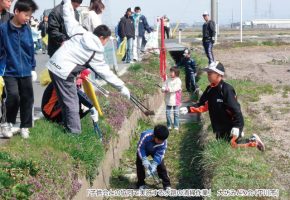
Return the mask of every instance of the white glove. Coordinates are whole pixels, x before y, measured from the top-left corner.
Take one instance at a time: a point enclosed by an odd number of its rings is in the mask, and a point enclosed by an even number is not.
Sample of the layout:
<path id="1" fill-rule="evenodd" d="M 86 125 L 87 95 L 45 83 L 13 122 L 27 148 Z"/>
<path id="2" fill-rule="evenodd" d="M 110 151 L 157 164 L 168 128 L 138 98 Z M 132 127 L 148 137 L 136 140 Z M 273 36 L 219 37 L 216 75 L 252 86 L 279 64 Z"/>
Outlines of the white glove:
<path id="1" fill-rule="evenodd" d="M 181 107 L 180 110 L 180 114 L 185 115 L 188 113 L 188 108 L 186 107 Z"/>
<path id="2" fill-rule="evenodd" d="M 164 85 L 161 89 L 162 92 L 165 92 L 166 91 L 166 87 Z"/>
<path id="3" fill-rule="evenodd" d="M 37 75 L 36 71 L 31 71 L 32 80 L 34 83 L 37 79 Z"/>
<path id="4" fill-rule="evenodd" d="M 99 118 L 98 111 L 94 108 L 93 107 L 90 111 L 91 113 L 91 117 L 93 121 L 94 122 L 98 122 L 98 118 L 99 120 L 98 116 Z"/>
<path id="5" fill-rule="evenodd" d="M 121 92 L 122 95 L 129 99 L 130 99 L 130 93 L 129 89 L 125 86 L 123 86 L 120 92 Z"/>
<path id="6" fill-rule="evenodd" d="M 235 128 L 235 127 L 231 129 L 231 132 L 230 136 L 233 137 L 237 137 L 238 139 L 240 131 L 239 128 Z"/>

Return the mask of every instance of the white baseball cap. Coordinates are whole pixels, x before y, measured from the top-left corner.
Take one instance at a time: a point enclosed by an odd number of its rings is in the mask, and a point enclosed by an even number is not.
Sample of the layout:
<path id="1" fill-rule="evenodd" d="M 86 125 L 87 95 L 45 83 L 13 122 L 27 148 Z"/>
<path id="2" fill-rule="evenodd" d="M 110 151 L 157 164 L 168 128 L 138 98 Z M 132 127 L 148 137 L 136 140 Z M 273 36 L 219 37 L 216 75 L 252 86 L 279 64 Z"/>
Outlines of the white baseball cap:
<path id="1" fill-rule="evenodd" d="M 204 16 L 208 15 L 209 17 L 209 12 L 208 11 L 204 11 L 202 15 Z"/>
<path id="2" fill-rule="evenodd" d="M 224 76 L 225 72 L 225 70 L 223 64 L 218 61 L 214 61 L 216 62 L 211 63 L 208 67 L 204 68 L 204 71 L 209 72 L 215 72 L 223 76 Z"/>

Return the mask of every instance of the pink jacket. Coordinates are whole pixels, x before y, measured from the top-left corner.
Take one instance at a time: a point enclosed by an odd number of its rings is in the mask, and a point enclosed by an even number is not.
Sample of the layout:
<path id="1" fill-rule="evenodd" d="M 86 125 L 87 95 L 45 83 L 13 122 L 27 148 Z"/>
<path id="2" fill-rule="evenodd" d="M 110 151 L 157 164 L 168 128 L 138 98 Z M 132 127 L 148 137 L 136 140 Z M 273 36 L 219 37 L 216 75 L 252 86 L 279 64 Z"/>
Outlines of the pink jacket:
<path id="1" fill-rule="evenodd" d="M 164 83 L 163 86 L 168 92 L 165 93 L 165 102 L 167 106 L 180 106 L 181 104 L 181 93 L 182 87 L 181 89 L 182 83 L 179 77 L 177 77 L 173 79 L 172 78 L 168 78 Z"/>

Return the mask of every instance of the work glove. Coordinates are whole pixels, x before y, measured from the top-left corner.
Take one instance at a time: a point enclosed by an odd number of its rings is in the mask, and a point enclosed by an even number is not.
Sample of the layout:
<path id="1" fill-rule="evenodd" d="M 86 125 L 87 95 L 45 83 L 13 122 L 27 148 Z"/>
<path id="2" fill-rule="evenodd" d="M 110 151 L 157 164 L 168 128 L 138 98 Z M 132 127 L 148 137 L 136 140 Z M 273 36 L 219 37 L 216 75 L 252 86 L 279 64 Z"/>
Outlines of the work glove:
<path id="1" fill-rule="evenodd" d="M 235 137 L 238 138 L 240 133 L 240 132 L 239 128 L 234 127 L 234 128 L 231 129 L 230 137 L 231 135 L 231 137 Z"/>
<path id="2" fill-rule="evenodd" d="M 120 93 L 128 99 L 130 99 L 130 93 L 129 89 L 125 86 L 123 86 L 120 92 L 122 92 Z"/>
<path id="3" fill-rule="evenodd" d="M 181 107 L 180 110 L 180 114 L 185 115 L 188 113 L 188 108 L 186 107 Z"/>
<path id="4" fill-rule="evenodd" d="M 212 38 L 212 44 L 215 44 L 215 38 Z"/>
<path id="5" fill-rule="evenodd" d="M 36 71 L 31 71 L 32 80 L 34 83 L 37 79 L 37 75 Z"/>
<path id="6" fill-rule="evenodd" d="M 94 108 L 95 107 L 91 108 L 90 113 L 91 113 L 91 117 L 93 121 L 94 122 L 98 122 L 98 118 L 99 120 L 98 116 L 99 118 L 98 111 Z"/>
<path id="7" fill-rule="evenodd" d="M 154 174 L 155 174 L 157 169 L 158 163 L 154 161 L 153 161 L 150 167 L 151 167 L 151 173 Z"/>
<path id="8" fill-rule="evenodd" d="M 166 91 L 166 87 L 164 85 L 161 89 L 162 92 L 165 92 Z"/>
<path id="9" fill-rule="evenodd" d="M 142 165 L 146 168 L 144 169 L 149 169 L 150 165 L 151 165 L 149 161 L 145 156 L 143 159 L 142 157 Z"/>

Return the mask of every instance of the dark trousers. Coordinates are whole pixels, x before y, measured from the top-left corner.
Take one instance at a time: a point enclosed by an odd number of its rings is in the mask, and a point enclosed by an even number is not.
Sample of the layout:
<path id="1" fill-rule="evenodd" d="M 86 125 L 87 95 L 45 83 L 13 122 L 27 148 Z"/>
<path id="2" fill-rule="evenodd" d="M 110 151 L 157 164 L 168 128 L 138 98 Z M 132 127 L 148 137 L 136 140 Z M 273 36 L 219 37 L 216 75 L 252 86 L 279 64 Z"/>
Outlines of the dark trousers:
<path id="1" fill-rule="evenodd" d="M 188 92 L 193 91 L 195 91 L 196 87 L 195 76 L 193 72 L 186 72 L 185 76 L 186 88 Z"/>
<path id="2" fill-rule="evenodd" d="M 208 59 L 208 62 L 210 65 L 213 61 L 214 63 L 214 57 L 212 49 L 213 47 L 213 42 L 210 40 L 205 40 L 207 41 L 203 41 L 203 43 L 204 49 Z"/>
<path id="3" fill-rule="evenodd" d="M 164 39 L 166 34 L 167 39 L 171 38 L 170 37 L 170 28 L 165 26 L 164 29 L 165 32 Z"/>
<path id="4" fill-rule="evenodd" d="M 15 78 L 17 77 L 4 77 L 5 84 L 6 90 L 6 95 L 7 95 L 5 103 L 6 108 L 6 112 L 7 122 L 10 123 L 14 124 L 16 123 L 16 119 L 19 108 L 20 108 L 20 119 L 21 121 L 20 128 L 28 128 L 32 127 L 33 121 L 33 111 L 34 97 L 33 90 L 32 81 L 31 77 Z"/>
<path id="5" fill-rule="evenodd" d="M 164 161 L 163 159 L 161 163 L 157 168 L 158 177 L 162 179 L 162 183 L 164 188 L 169 187 L 171 186 L 170 179 L 169 179 L 166 167 L 164 163 Z M 136 160 L 137 174 L 138 181 L 137 183 L 137 187 L 139 187 L 143 185 L 145 185 L 145 171 L 144 167 L 142 163 L 142 161 L 138 155 L 137 156 Z"/>
<path id="6" fill-rule="evenodd" d="M 77 88 L 75 83 L 74 81 L 74 77 L 70 77 L 66 80 L 64 80 L 55 75 L 51 72 L 49 72 L 53 84 L 56 89 L 57 96 L 62 109 L 62 118 L 64 125 L 69 132 L 76 134 L 80 134 L 81 132 L 81 124 L 79 112 L 79 100 L 77 92 Z"/>

